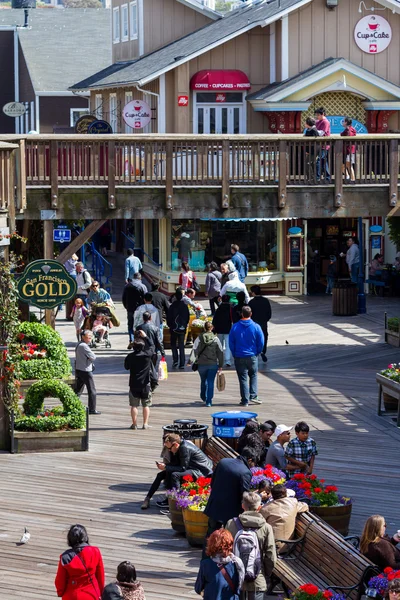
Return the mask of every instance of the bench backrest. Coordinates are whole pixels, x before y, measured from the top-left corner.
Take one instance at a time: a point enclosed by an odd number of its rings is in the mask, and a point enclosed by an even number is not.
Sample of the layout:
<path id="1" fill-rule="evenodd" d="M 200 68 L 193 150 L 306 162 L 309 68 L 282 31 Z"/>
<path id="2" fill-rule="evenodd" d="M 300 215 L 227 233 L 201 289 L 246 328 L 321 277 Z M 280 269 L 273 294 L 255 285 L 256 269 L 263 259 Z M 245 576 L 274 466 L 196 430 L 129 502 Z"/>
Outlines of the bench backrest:
<path id="1" fill-rule="evenodd" d="M 309 513 L 303 513 L 297 518 L 295 537 L 301 537 L 306 532 L 304 547 L 300 560 L 308 565 L 312 571 L 317 573 L 332 586 L 354 586 L 364 579 L 368 571 L 372 572 L 376 567 L 353 546 L 348 542 L 335 530 L 317 516 Z M 295 554 L 300 554 L 300 548 L 296 548 Z M 357 598 L 357 593 L 353 593 L 350 597 Z"/>
<path id="2" fill-rule="evenodd" d="M 203 450 L 208 457 L 212 460 L 214 467 L 216 466 L 219 461 L 223 458 L 236 458 L 239 454 L 221 439 L 213 436 L 204 441 Z"/>

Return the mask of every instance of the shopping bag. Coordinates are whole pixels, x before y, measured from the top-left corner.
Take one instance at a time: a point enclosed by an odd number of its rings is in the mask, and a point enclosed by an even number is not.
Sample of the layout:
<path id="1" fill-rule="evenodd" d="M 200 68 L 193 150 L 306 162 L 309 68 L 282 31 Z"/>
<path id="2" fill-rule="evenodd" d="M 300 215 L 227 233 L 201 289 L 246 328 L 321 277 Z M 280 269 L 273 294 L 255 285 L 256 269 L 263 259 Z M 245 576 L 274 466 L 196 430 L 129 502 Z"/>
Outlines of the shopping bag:
<path id="1" fill-rule="evenodd" d="M 162 358 L 159 364 L 158 373 L 158 377 L 159 381 L 167 380 L 168 376 L 168 372 L 167 365 L 165 358 Z"/>
<path id="2" fill-rule="evenodd" d="M 224 391 L 225 389 L 225 377 L 224 373 L 220 372 L 218 372 L 217 375 L 217 387 L 218 391 Z"/>

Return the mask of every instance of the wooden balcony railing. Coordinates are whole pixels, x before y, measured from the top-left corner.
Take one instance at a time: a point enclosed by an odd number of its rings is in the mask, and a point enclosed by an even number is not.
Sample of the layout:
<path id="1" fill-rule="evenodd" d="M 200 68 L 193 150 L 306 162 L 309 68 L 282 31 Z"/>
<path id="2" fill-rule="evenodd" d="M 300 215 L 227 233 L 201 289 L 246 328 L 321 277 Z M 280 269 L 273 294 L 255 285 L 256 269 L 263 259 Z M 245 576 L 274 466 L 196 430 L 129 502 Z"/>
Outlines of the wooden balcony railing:
<path id="1" fill-rule="evenodd" d="M 335 195 L 335 205 L 340 207 L 344 185 L 383 186 L 388 189 L 389 206 L 396 206 L 399 177 L 399 161 L 398 138 L 394 135 L 375 135 L 346 138 L 335 136 L 329 138 L 306 138 L 302 136 L 258 135 L 241 136 L 187 135 L 139 135 L 79 136 L 37 135 L 31 136 L 5 136 L 1 139 L 24 144 L 26 183 L 28 187 L 51 187 L 52 208 L 57 208 L 60 187 L 108 187 L 109 207 L 116 208 L 116 189 L 121 188 L 165 187 L 167 207 L 171 207 L 174 187 L 186 187 L 190 188 L 213 187 L 221 188 L 222 208 L 228 208 L 231 187 L 247 187 L 278 189 L 279 207 L 285 207 L 288 187 L 332 187 Z M 354 172 L 353 181 L 345 168 L 346 156 L 352 164 Z"/>

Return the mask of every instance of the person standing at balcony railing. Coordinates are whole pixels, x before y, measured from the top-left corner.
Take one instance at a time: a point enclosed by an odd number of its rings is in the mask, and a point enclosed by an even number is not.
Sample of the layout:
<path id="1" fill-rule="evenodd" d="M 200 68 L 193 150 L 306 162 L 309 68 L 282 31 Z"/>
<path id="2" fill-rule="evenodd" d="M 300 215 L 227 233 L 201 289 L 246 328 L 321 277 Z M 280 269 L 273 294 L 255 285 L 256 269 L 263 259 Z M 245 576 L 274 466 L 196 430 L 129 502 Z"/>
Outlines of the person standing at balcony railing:
<path id="1" fill-rule="evenodd" d="M 360 258 L 359 248 L 357 243 L 356 238 L 349 238 L 347 241 L 348 250 L 347 250 L 346 254 L 342 253 L 339 255 L 342 257 L 346 256 L 346 262 L 348 266 L 350 278 L 353 283 L 358 283 L 359 264 Z"/>
<path id="2" fill-rule="evenodd" d="M 142 270 L 142 264 L 138 257 L 134 256 L 134 250 L 130 248 L 127 251 L 128 256 L 125 262 L 125 281 L 127 284 L 129 279 L 132 280 L 134 279 L 134 275 Z"/>
<path id="3" fill-rule="evenodd" d="M 316 169 L 317 182 L 319 182 L 321 178 L 321 167 L 323 171 L 326 183 L 331 183 L 331 178 L 329 168 L 329 154 L 330 144 L 322 144 L 317 156 Z M 326 116 L 325 108 L 321 107 L 315 111 L 316 127 L 321 137 L 329 137 L 331 134 L 330 124 Z"/>
<path id="4" fill-rule="evenodd" d="M 355 181 L 355 174 L 354 169 L 356 154 L 356 144 L 346 144 L 344 150 L 344 161 L 343 170 L 345 174 L 346 180 L 350 180 L 353 184 Z M 356 131 L 352 124 L 352 119 L 347 116 L 344 120 L 345 128 L 340 135 L 344 137 L 356 137 Z"/>

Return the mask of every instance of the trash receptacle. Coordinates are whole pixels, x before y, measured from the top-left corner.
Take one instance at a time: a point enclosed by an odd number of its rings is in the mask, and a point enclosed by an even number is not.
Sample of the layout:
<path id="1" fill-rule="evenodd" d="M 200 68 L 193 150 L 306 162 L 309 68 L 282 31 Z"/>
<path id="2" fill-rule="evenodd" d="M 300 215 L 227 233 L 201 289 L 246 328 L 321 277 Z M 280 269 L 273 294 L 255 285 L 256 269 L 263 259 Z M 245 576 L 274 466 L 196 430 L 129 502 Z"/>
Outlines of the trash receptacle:
<path id="1" fill-rule="evenodd" d="M 332 292 L 332 311 L 334 316 L 352 316 L 357 315 L 358 303 L 358 285 L 348 280 L 339 281 L 334 284 Z"/>
<path id="2" fill-rule="evenodd" d="M 256 413 L 245 411 L 229 411 L 225 412 L 220 412 L 212 414 L 213 422 L 213 435 L 225 441 L 229 446 L 235 450 L 237 450 L 238 439 L 240 436 L 248 420 L 255 419 L 258 415 Z"/>
<path id="3" fill-rule="evenodd" d="M 174 423 L 170 425 L 163 426 L 163 439 L 166 434 L 173 433 L 179 434 L 183 439 L 192 441 L 198 448 L 202 449 L 204 442 L 208 437 L 208 425 L 197 424 L 197 420 L 193 423 L 188 422 L 191 420 L 178 420 L 182 422 L 178 422 L 174 421 Z"/>

